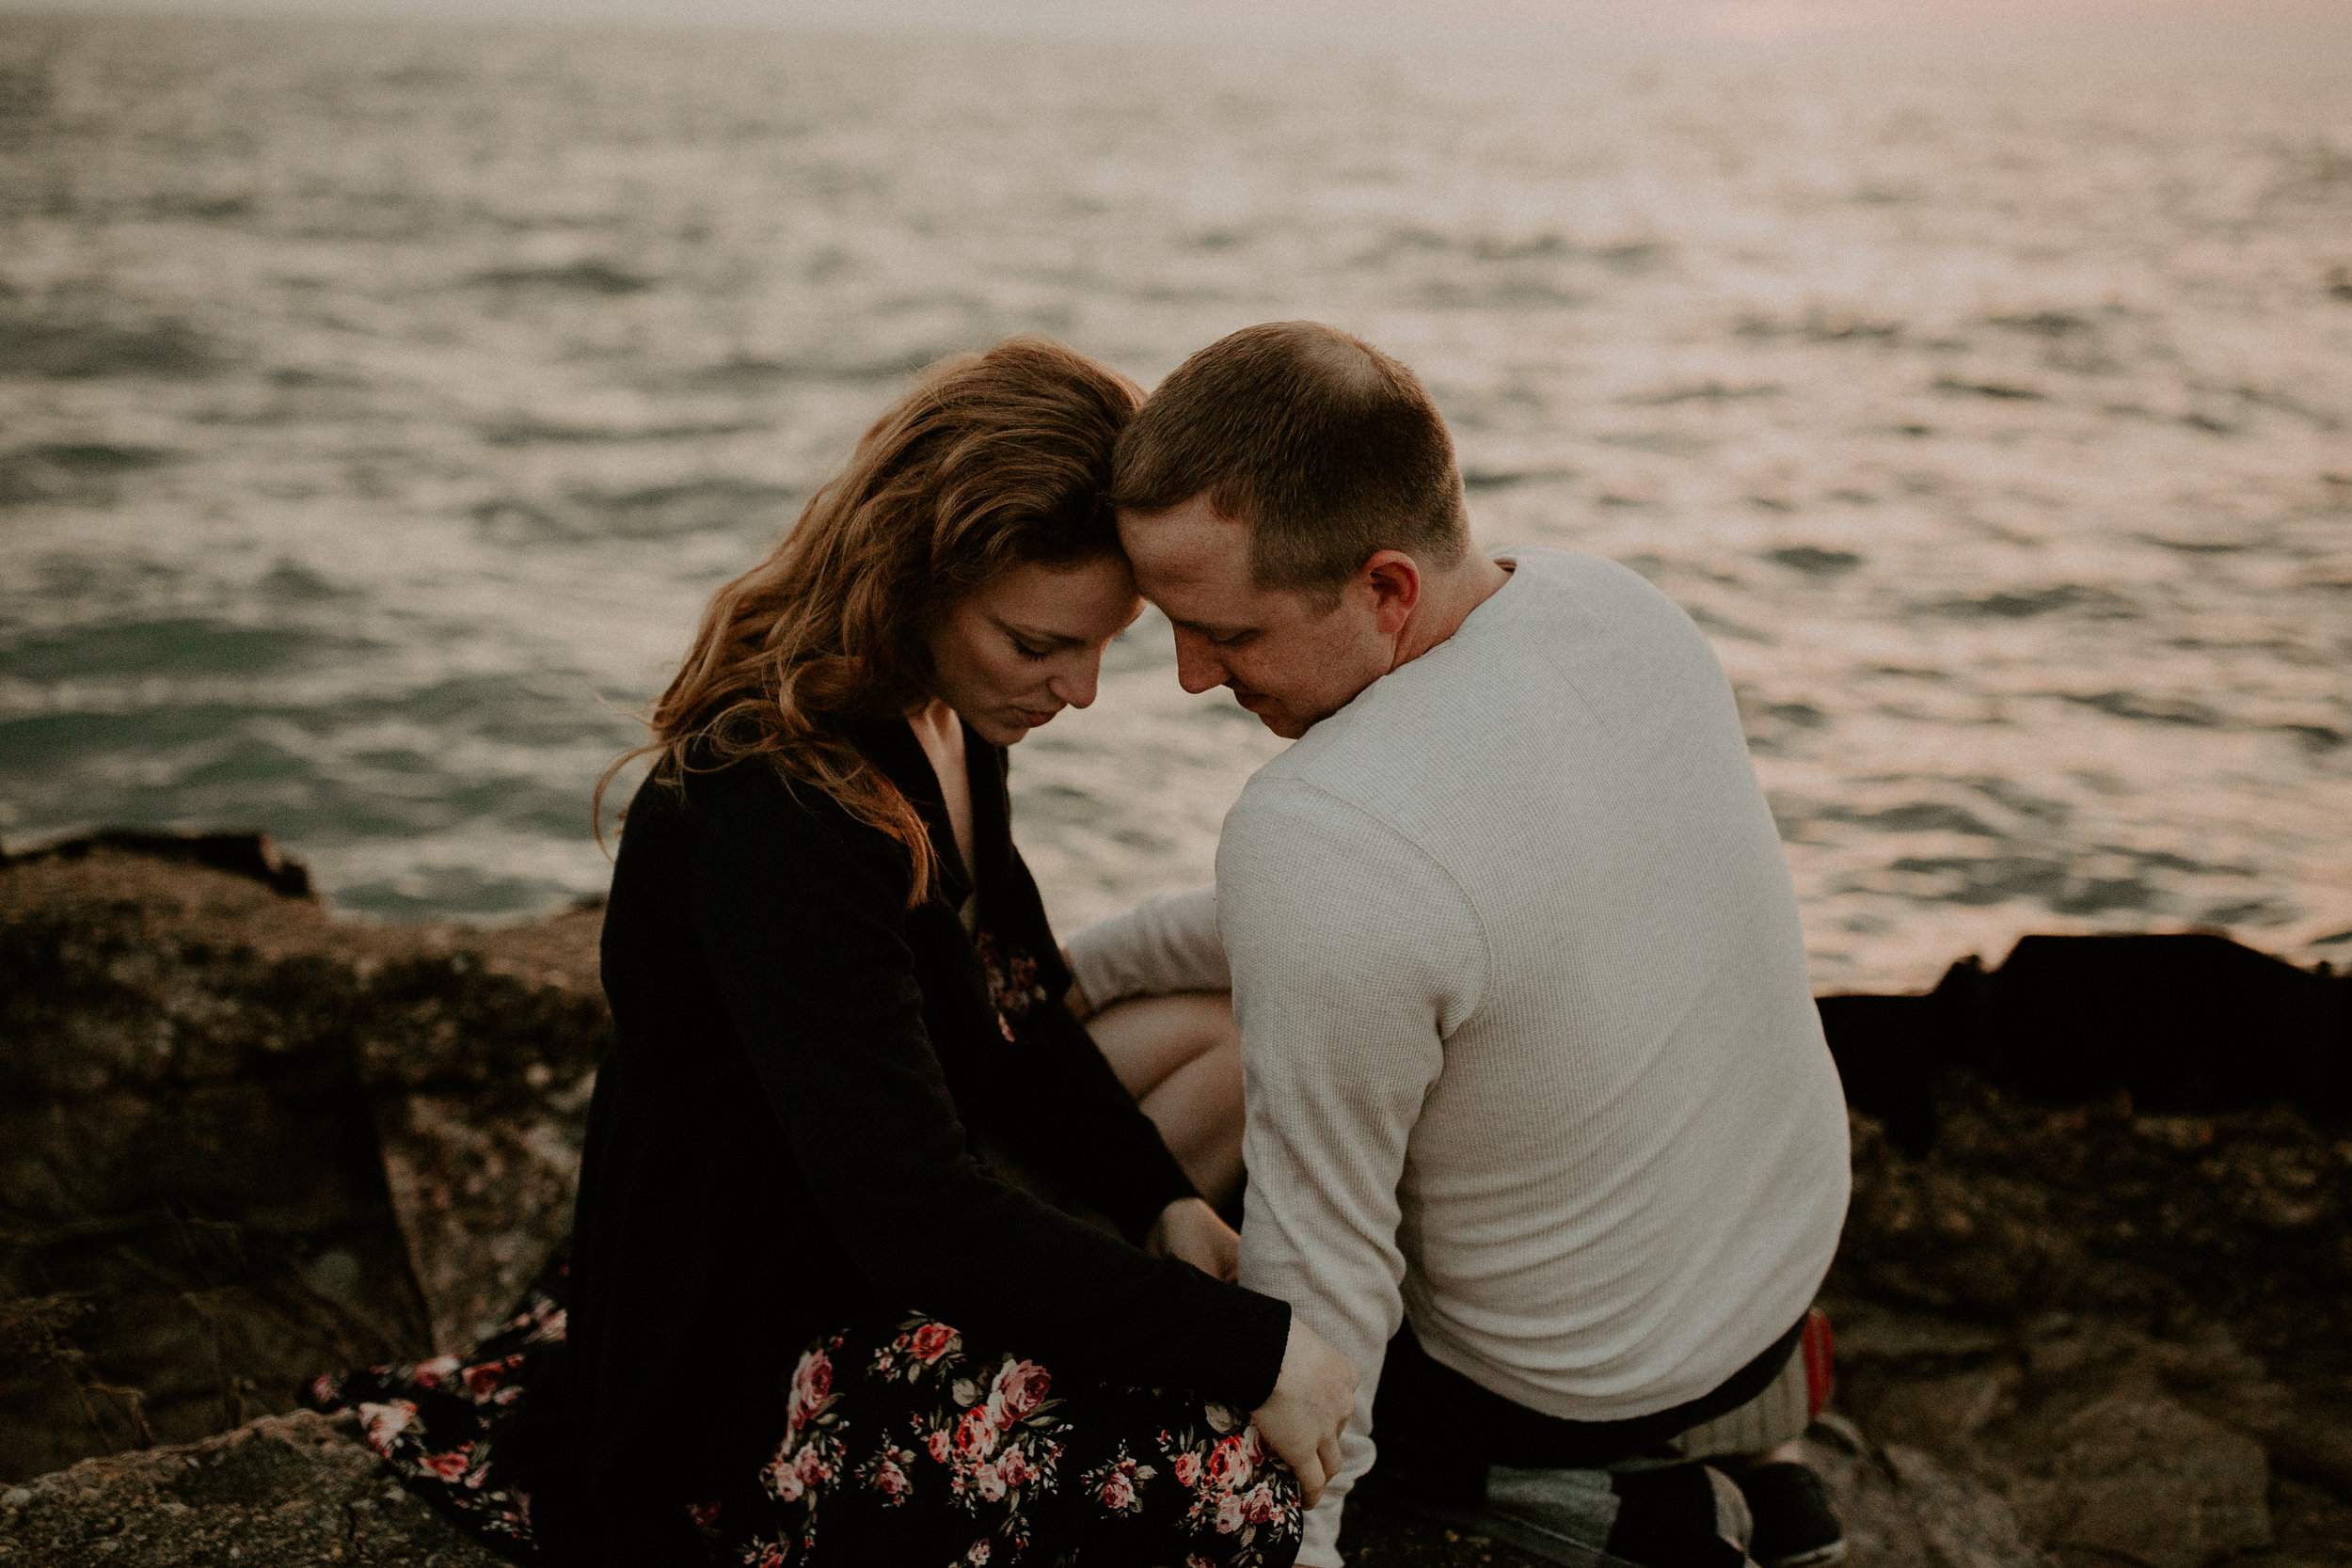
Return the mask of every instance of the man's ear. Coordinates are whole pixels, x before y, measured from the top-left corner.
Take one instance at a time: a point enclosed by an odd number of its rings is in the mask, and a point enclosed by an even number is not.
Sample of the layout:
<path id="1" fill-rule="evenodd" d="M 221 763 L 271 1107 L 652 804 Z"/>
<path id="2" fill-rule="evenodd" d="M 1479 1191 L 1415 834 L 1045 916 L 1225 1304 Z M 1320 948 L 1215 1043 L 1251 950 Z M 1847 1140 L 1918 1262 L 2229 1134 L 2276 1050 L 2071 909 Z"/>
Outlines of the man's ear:
<path id="1" fill-rule="evenodd" d="M 1374 554 L 1359 570 L 1358 582 L 1369 594 L 1380 634 L 1391 638 L 1400 633 L 1417 606 L 1422 585 L 1418 562 L 1406 552 L 1386 548 Z"/>

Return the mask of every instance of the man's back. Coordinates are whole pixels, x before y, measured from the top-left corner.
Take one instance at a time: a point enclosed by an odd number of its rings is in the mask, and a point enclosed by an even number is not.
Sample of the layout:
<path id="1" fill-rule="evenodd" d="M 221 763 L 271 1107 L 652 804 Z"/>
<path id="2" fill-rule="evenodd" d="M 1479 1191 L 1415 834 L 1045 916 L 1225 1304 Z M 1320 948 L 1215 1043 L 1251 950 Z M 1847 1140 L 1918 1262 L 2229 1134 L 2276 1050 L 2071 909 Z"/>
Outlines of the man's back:
<path id="1" fill-rule="evenodd" d="M 1793 891 L 1720 667 L 1689 619 L 1630 571 L 1573 551 L 1527 550 L 1510 581 L 1438 646 L 1377 681 L 1257 775 L 1228 819 L 1218 864 L 1217 914 L 1242 1025 L 1249 1110 L 1244 1281 L 1287 1300 L 1371 1374 L 1403 1310 L 1432 1357 L 1534 1411 L 1586 1422 L 1647 1415 L 1705 1395 L 1786 1332 L 1807 1307 L 1836 1247 L 1848 1185 L 1843 1101 L 1809 995 Z M 1368 1461 L 1369 1375 L 1347 1447 L 1350 1478 Z"/>

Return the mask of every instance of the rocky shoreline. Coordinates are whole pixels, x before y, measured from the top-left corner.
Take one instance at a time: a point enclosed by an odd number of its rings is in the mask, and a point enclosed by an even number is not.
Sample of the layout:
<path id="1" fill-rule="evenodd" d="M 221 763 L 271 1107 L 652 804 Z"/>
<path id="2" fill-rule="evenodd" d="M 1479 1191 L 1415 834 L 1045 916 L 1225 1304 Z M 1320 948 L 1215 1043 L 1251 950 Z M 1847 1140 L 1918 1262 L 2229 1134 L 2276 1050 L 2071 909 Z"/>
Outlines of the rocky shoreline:
<path id="1" fill-rule="evenodd" d="M 318 1370 L 461 1349 L 498 1315 L 565 1228 L 573 1166 L 607 1016 L 596 974 L 594 907 L 504 929 L 366 927 L 334 922 L 262 840 L 114 837 L 0 862 L 0 1563 L 495 1562 L 384 1477 L 337 1423 L 292 1411 L 296 1388 Z M 2334 1099 L 2345 1046 L 2343 983 L 2277 976 L 2286 1013 L 2248 1010 L 2196 1060 L 2111 1008 L 2074 1056 L 2097 1070 L 2052 1074 L 2050 1049 L 1995 1026 L 2010 965 L 1953 990 L 1829 1015 L 1856 1109 L 1854 1209 L 1825 1298 L 1841 1340 L 1837 1412 L 1811 1439 L 1846 1508 L 1856 1564 L 1988 1568 L 2030 1564 L 2352 1562 L 2352 1139 Z M 1363 1508 L 1350 1528 L 1351 1560 L 1368 1564 L 1518 1563 L 1507 1547 Z"/>

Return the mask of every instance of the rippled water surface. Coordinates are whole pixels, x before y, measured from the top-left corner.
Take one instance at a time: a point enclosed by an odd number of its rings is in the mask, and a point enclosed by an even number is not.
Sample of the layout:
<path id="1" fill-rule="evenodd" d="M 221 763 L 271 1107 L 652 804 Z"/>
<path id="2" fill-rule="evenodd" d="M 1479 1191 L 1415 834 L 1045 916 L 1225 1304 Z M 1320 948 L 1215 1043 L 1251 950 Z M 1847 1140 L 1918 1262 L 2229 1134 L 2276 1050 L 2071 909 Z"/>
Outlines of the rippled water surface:
<path id="1" fill-rule="evenodd" d="M 1045 329 L 1150 381 L 1232 326 L 1309 314 L 1359 330 L 1419 368 L 1456 430 L 1482 539 L 1567 543 L 1629 562 L 1691 610 L 1731 671 L 1796 872 L 1821 987 L 1922 984 L 1959 951 L 2000 952 L 2020 930 L 2219 927 L 2306 959 L 2352 952 L 2352 86 L 2324 71 L 1875 65 L 1794 58 L 1371 57 L 1272 50 L 283 24 L 0 22 L 0 835 L 15 845 L 101 822 L 265 826 L 309 861 L 340 907 L 381 917 L 517 915 L 602 885 L 585 793 L 675 658 L 707 592 L 760 554 L 914 365 L 1021 329 Z M 1104 696 L 1015 753 L 1020 835 L 1065 924 L 1206 876 L 1222 811 L 1277 743 L 1227 700 L 1177 689 L 1164 627 L 1146 620 L 1115 649 Z"/>

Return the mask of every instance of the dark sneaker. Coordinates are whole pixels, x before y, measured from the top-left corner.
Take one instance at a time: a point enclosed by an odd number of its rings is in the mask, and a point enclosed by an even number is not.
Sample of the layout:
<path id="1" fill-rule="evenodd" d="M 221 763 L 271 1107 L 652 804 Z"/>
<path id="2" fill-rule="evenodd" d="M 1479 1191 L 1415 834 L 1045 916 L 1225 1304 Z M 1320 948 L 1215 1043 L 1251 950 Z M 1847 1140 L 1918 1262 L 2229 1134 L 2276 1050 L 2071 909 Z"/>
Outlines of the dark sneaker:
<path id="1" fill-rule="evenodd" d="M 1718 1470 L 1684 1462 L 1623 1471 L 1489 1467 L 1483 1500 L 1438 1500 L 1421 1488 L 1380 1483 L 1377 1469 L 1363 1489 L 1384 1506 L 1401 1506 L 1434 1522 L 1494 1539 L 1559 1568 L 1754 1568 L 1743 1546 L 1749 1528 L 1748 1508 L 1738 1487 Z"/>
<path id="2" fill-rule="evenodd" d="M 1784 1462 L 1762 1465 L 1737 1478 L 1755 1521 L 1751 1554 L 1761 1568 L 1824 1568 L 1846 1558 L 1847 1542 L 1823 1483 L 1810 1468 L 1801 1463 Z"/>
<path id="3" fill-rule="evenodd" d="M 1645 1568 L 1745 1568 L 1750 1562 L 1751 1510 L 1738 1485 L 1719 1470 L 1696 1462 L 1616 1471 L 1610 1478 L 1618 1507 L 1605 1543 L 1608 1554 Z"/>

